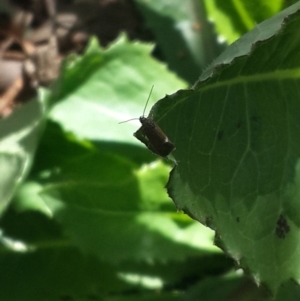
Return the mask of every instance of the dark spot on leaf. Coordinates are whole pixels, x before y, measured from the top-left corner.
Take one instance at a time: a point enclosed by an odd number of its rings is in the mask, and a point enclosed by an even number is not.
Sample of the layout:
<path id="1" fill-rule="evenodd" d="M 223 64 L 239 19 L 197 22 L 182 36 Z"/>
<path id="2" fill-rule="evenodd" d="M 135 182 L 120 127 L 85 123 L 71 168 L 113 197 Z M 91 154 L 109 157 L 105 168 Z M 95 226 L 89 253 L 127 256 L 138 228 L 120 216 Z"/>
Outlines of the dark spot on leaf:
<path id="1" fill-rule="evenodd" d="M 220 130 L 217 135 L 217 138 L 219 141 L 223 139 L 224 135 L 224 130 Z"/>
<path id="2" fill-rule="evenodd" d="M 240 217 L 237 217 L 236 220 L 239 224 L 240 221 Z"/>
<path id="3" fill-rule="evenodd" d="M 236 125 L 236 128 L 239 129 L 241 128 L 243 123 L 241 122 L 243 121 L 239 121 Z"/>
<path id="4" fill-rule="evenodd" d="M 74 300 L 71 296 L 67 295 L 62 295 L 64 296 L 60 296 L 60 299 L 63 301 L 74 301 Z"/>
<path id="5" fill-rule="evenodd" d="M 217 232 L 215 232 L 214 244 L 220 248 L 224 250 L 225 250 L 225 247 L 224 242 L 221 237 L 219 233 Z"/>
<path id="6" fill-rule="evenodd" d="M 276 235 L 280 238 L 285 238 L 287 233 L 290 231 L 290 228 L 285 217 L 281 214 L 280 215 L 277 221 L 276 228 Z"/>
<path id="7" fill-rule="evenodd" d="M 176 54 L 179 59 L 182 59 L 186 57 L 187 56 L 186 52 L 185 52 L 181 50 L 179 50 L 179 52 L 178 50 Z"/>
<path id="8" fill-rule="evenodd" d="M 87 298 L 90 300 L 101 300 L 97 297 L 99 296 L 94 295 L 90 294 L 92 295 L 88 295 Z"/>
<path id="9" fill-rule="evenodd" d="M 261 117 L 255 115 L 253 116 L 252 116 L 250 120 L 251 120 L 252 123 L 251 126 L 252 131 L 257 131 L 261 129 L 262 123 Z"/>
<path id="10" fill-rule="evenodd" d="M 251 119 L 253 122 L 259 123 L 260 121 L 260 117 L 256 116 L 252 116 Z"/>
<path id="11" fill-rule="evenodd" d="M 211 228 L 211 229 L 215 228 L 213 226 L 213 218 L 210 216 L 206 216 L 205 219 L 205 224 L 206 226 Z"/>
<path id="12" fill-rule="evenodd" d="M 253 130 L 259 130 L 261 126 L 261 119 L 260 117 L 255 115 L 256 116 L 253 116 L 251 117 L 252 127 Z"/>

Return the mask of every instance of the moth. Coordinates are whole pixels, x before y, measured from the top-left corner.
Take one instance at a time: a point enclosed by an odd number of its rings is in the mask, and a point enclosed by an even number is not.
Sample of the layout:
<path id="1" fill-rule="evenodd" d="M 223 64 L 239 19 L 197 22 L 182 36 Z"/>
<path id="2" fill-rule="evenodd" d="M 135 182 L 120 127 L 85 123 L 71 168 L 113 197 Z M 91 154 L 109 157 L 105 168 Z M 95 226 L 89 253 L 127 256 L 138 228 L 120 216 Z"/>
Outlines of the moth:
<path id="1" fill-rule="evenodd" d="M 175 149 L 175 145 L 171 142 L 167 136 L 157 124 L 153 120 L 150 116 L 146 117 L 144 115 L 153 89 L 153 85 L 145 105 L 142 116 L 121 122 L 121 123 L 137 119 L 141 122 L 141 126 L 133 135 L 144 144 L 145 144 L 147 148 L 155 154 L 164 158 L 165 158 Z"/>

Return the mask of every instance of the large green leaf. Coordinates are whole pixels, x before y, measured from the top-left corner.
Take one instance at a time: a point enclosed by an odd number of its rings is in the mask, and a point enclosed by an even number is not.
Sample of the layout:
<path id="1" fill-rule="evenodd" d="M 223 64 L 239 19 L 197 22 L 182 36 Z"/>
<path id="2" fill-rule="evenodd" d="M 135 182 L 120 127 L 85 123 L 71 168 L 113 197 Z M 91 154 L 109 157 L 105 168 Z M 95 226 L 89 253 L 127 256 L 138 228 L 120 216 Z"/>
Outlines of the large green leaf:
<path id="1" fill-rule="evenodd" d="M 141 116 L 152 85 L 154 86 L 149 105 L 166 94 L 187 86 L 184 82 L 168 71 L 165 65 L 152 58 L 150 54 L 152 46 L 144 44 L 130 42 L 122 35 L 118 40 L 107 49 L 101 49 L 96 40 L 92 39 L 85 54 L 81 57 L 74 59 L 70 58 L 65 63 L 52 95 L 54 106 L 50 114 L 50 118 L 62 125 L 66 131 L 70 131 L 80 137 L 95 140 L 121 142 L 140 143 L 131 136 L 139 126 L 139 121 L 125 123 L 121 125 L 117 123 L 132 118 L 137 118 Z"/>
<path id="2" fill-rule="evenodd" d="M 168 186 L 169 192 L 178 207 L 203 223 L 208 225 L 217 231 L 219 245 L 244 268 L 249 270 L 257 283 L 265 283 L 274 293 L 283 282 L 292 278 L 300 282 L 300 234 L 299 230 L 300 220 L 299 180 L 300 136 L 300 79 L 300 28 L 299 2 L 273 18 L 261 24 L 254 30 L 229 47 L 201 77 L 194 89 L 178 92 L 161 100 L 152 109 L 153 117 L 177 147 L 173 154 L 179 165 L 172 171 Z"/>
<path id="3" fill-rule="evenodd" d="M 124 260 L 178 260 L 193 255 L 205 254 L 218 251 L 211 245 L 212 237 L 211 232 L 193 222 L 185 216 L 177 213 L 164 188 L 170 167 L 158 161 L 140 167 L 131 161 L 116 153 L 102 151 L 71 140 L 61 132 L 53 124 L 49 124 L 42 141 L 31 176 L 19 191 L 14 203 L 15 207 L 19 210 L 38 210 L 58 220 L 73 245 L 78 247 L 86 253 L 93 254 L 106 261 L 117 262 Z M 60 143 L 50 147 L 53 140 Z"/>
<path id="4" fill-rule="evenodd" d="M 84 251 L 96 255 L 101 259 L 113 262 L 130 259 L 139 260 L 164 260 L 183 259 L 187 256 L 200 254 L 201 248 L 212 250 L 209 246 L 212 242 L 203 240 L 209 234 L 187 221 L 187 225 L 183 228 L 176 223 L 177 214 L 173 212 L 172 207 L 163 189 L 166 178 L 165 166 L 160 163 L 134 171 L 129 164 L 107 154 L 96 154 L 77 159 L 64 166 L 62 174 L 55 178 L 49 179 L 52 184 L 46 185 L 38 192 L 45 201 L 52 214 L 62 225 L 66 233 L 70 237 L 73 244 L 79 247 Z M 199 241 L 195 241 L 194 234 L 199 231 Z M 200 239 L 202 230 L 204 237 Z"/>

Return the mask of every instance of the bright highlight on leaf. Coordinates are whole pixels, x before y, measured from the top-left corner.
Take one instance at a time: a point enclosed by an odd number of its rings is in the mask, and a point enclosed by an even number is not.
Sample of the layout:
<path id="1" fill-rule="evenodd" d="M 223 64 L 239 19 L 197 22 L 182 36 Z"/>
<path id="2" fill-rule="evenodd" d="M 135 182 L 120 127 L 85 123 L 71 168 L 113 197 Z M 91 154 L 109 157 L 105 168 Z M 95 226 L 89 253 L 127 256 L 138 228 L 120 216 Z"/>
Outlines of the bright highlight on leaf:
<path id="1" fill-rule="evenodd" d="M 66 131 L 70 131 L 82 138 L 96 140 L 127 142 L 139 144 L 131 135 L 139 128 L 136 124 L 129 122 L 121 125 L 117 124 L 122 121 L 141 116 L 148 95 L 152 85 L 155 87 L 149 101 L 149 106 L 165 94 L 181 88 L 187 87 L 186 83 L 168 70 L 166 66 L 151 57 L 152 45 L 137 42 L 133 43 L 128 40 L 125 35 L 121 35 L 108 49 L 102 49 L 96 39 L 92 39 L 84 56 L 78 58 L 70 63 L 66 62 L 60 78 L 53 94 L 54 105 L 49 117 L 60 124 Z M 158 73 L 164 80 L 160 80 Z"/>
<path id="2" fill-rule="evenodd" d="M 217 33 L 223 37 L 228 43 L 232 43 L 244 34 L 254 28 L 256 24 L 257 24 L 273 16 L 281 10 L 284 3 L 284 0 L 275 0 L 271 1 L 267 0 L 254 0 L 250 1 L 246 0 L 234 0 L 230 1 L 216 0 L 204 0 L 209 19 L 211 19 L 215 26 Z"/>

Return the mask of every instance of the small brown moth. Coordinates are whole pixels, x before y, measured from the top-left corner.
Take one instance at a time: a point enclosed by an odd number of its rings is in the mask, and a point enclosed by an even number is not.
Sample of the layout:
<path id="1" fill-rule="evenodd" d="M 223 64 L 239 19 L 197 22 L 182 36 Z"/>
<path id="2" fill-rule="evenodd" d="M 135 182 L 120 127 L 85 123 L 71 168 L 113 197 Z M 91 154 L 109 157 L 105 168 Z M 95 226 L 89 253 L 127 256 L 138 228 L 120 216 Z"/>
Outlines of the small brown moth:
<path id="1" fill-rule="evenodd" d="M 154 86 L 152 86 L 151 90 L 146 103 L 143 113 L 143 115 L 138 118 L 134 118 L 120 123 L 126 122 L 132 120 L 138 119 L 142 125 L 133 135 L 139 140 L 146 145 L 148 149 L 152 151 L 155 154 L 165 158 L 174 150 L 175 150 L 175 146 L 161 129 L 152 119 L 150 116 L 146 117 L 144 116 L 146 108 L 148 103 Z"/>

